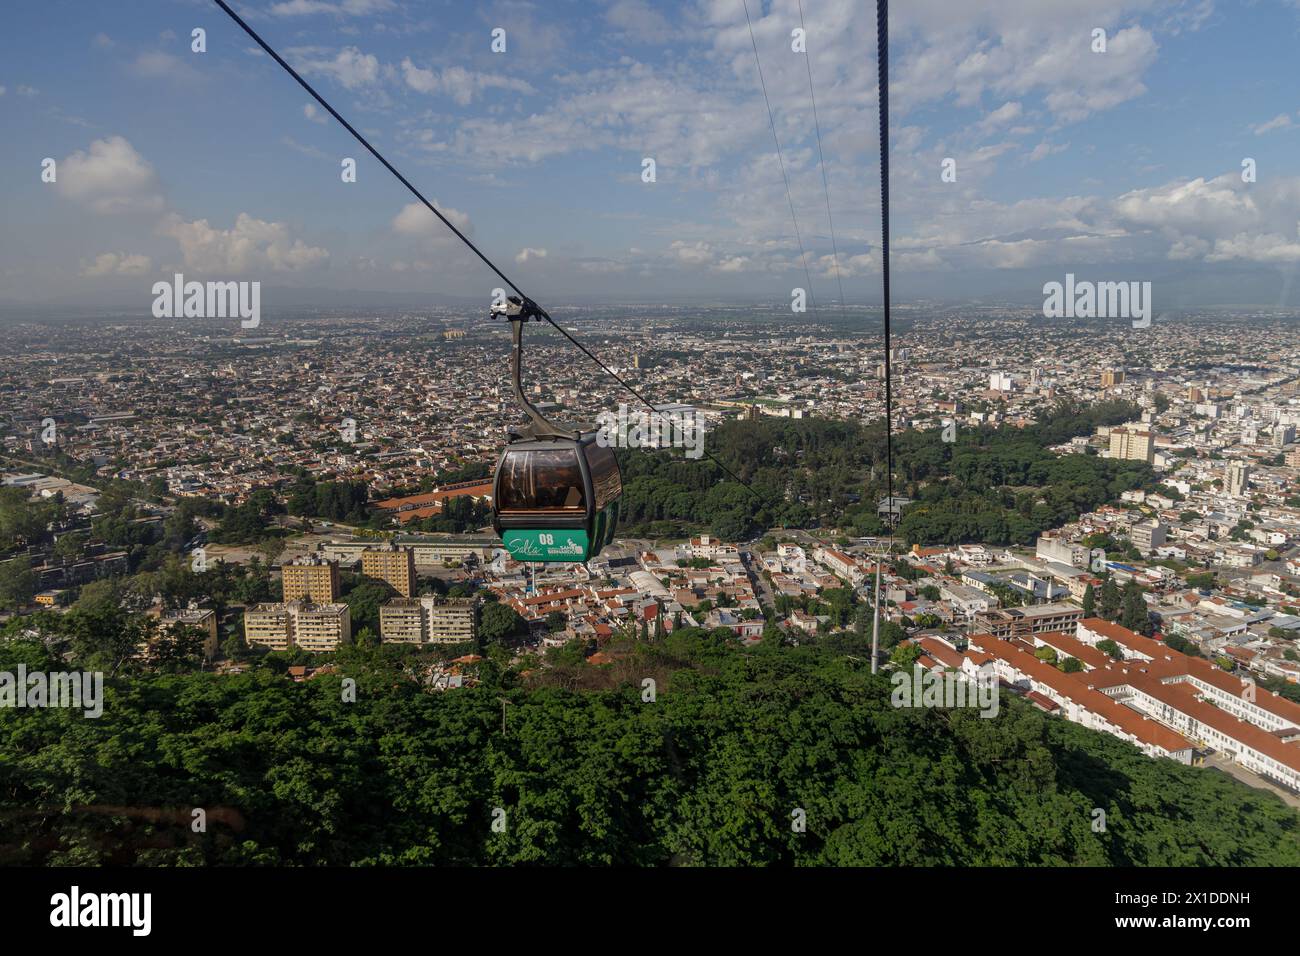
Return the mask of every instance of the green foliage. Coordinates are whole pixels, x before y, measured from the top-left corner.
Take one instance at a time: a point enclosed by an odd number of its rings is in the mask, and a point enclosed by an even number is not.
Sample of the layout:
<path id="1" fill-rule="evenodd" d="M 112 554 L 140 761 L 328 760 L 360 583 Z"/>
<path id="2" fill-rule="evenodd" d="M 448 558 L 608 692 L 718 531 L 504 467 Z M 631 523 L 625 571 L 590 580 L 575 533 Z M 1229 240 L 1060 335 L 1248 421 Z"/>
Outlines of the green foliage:
<path id="1" fill-rule="evenodd" d="M 1102 617 L 1114 621 L 1119 614 L 1122 604 L 1122 596 L 1113 578 L 1107 573 L 1102 586 L 1098 610 Z"/>
<path id="2" fill-rule="evenodd" d="M 341 588 L 341 600 L 349 605 L 351 617 L 351 627 L 354 634 L 363 629 L 368 629 L 374 634 L 380 633 L 379 612 L 380 606 L 398 595 L 396 590 L 386 582 L 377 579 L 362 577 L 349 587 L 345 586 Z M 349 575 L 342 580 L 345 585 L 354 579 Z"/>
<path id="3" fill-rule="evenodd" d="M 1176 634 L 1166 634 L 1163 639 L 1165 644 L 1171 648 L 1184 654 L 1190 656 L 1200 657 L 1204 656 L 1196 645 Z"/>
<path id="4" fill-rule="evenodd" d="M 527 634 L 528 629 L 527 622 L 511 607 L 498 603 L 487 603 L 480 612 L 479 633 L 483 646 L 490 646 L 496 644 L 509 643 Z"/>
<path id="5" fill-rule="evenodd" d="M 38 586 L 38 579 L 30 560 L 25 554 L 0 564 L 0 610 L 17 609 L 29 606 L 32 602 Z"/>
<path id="6" fill-rule="evenodd" d="M 1122 606 L 1119 622 L 1122 626 L 1139 633 L 1149 636 L 1153 633 L 1148 608 L 1142 596 L 1144 591 L 1136 581 L 1130 580 L 1123 589 Z"/>
<path id="7" fill-rule="evenodd" d="M 27 489 L 15 487 L 0 487 L 0 551 L 7 551 L 17 547 L 41 542 L 47 539 L 49 526 L 60 518 L 64 511 L 61 496 L 45 499 L 30 499 L 30 493 Z"/>
<path id="8" fill-rule="evenodd" d="M 309 477 L 301 480 L 288 490 L 287 510 L 289 514 L 302 517 L 311 517 L 356 523 L 364 522 L 367 517 L 366 505 L 368 497 L 368 487 L 365 481 L 343 481 L 317 482 Z"/>
<path id="9" fill-rule="evenodd" d="M 695 629 L 670 636 L 663 649 L 640 647 L 636 674 L 669 667 L 653 707 L 643 703 L 638 682 L 594 690 L 472 688 L 428 693 L 400 666 L 404 656 L 392 648 L 352 648 L 339 655 L 341 671 L 297 684 L 263 667 L 235 676 L 165 674 L 108 682 L 102 718 L 59 709 L 3 709 L 0 721 L 0 862 L 181 865 L 1051 865 L 1300 866 L 1300 817 L 1275 797 L 1200 768 L 1147 758 L 1127 742 L 1040 714 L 1021 700 L 1005 695 L 997 719 L 981 719 L 975 711 L 891 707 L 889 680 L 814 647 L 739 650 L 724 637 Z M 40 641 L 0 643 L 0 669 L 49 655 Z M 208 832 L 193 834 L 188 811 L 169 818 L 171 810 L 208 807 Z M 789 824 L 792 807 L 805 809 L 808 831 L 796 834 Z M 341 678 L 358 680 L 356 703 L 342 703 Z M 1094 806 L 1107 812 L 1106 833 L 1090 830 Z M 609 674 L 574 659 L 572 674 Z M 497 806 L 507 814 L 503 833 L 490 828 Z"/>

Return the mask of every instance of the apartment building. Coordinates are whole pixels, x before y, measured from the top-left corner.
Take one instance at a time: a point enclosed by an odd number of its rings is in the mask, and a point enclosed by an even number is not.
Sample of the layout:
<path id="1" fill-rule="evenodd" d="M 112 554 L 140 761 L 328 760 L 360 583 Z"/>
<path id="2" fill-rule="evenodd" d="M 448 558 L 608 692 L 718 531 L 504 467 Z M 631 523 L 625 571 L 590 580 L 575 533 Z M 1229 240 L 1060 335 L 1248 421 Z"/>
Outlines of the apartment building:
<path id="1" fill-rule="evenodd" d="M 290 648 L 292 640 L 292 620 L 288 604 L 281 603 L 255 605 L 246 609 L 244 615 L 245 642 L 250 646 L 262 646 L 274 651 L 283 651 Z"/>
<path id="2" fill-rule="evenodd" d="M 362 572 L 364 576 L 384 581 L 394 588 L 401 597 L 410 598 L 415 594 L 416 582 L 414 555 L 410 549 L 390 543 L 382 547 L 366 548 L 361 554 Z"/>
<path id="3" fill-rule="evenodd" d="M 245 610 L 245 642 L 251 646 L 256 645 L 282 651 L 294 647 L 313 652 L 329 652 L 351 639 L 350 609 L 344 603 L 317 604 L 300 601 L 256 605 Z"/>
<path id="4" fill-rule="evenodd" d="M 1155 549 L 1164 545 L 1169 527 L 1161 522 L 1152 520 L 1138 523 L 1132 526 L 1129 533 L 1130 540 L 1137 549 L 1145 555 L 1150 555 Z"/>
<path id="5" fill-rule="evenodd" d="M 335 650 L 340 644 L 349 641 L 351 637 L 349 605 L 333 603 L 329 604 L 299 604 L 292 616 L 294 627 L 292 637 L 295 647 L 311 652 L 326 652 Z"/>
<path id="6" fill-rule="evenodd" d="M 203 634 L 203 651 L 205 658 L 210 660 L 216 656 L 219 644 L 217 615 L 213 609 L 191 607 L 186 609 L 162 614 L 159 619 L 162 626 L 169 629 L 181 626 L 186 626 L 194 628 Z"/>
<path id="7" fill-rule="evenodd" d="M 992 609 L 975 615 L 974 626 L 978 631 L 1000 638 L 1027 638 L 1033 635 L 1050 631 L 1072 631 L 1083 615 L 1081 608 L 1065 604 L 1045 604 L 1040 606 L 1021 608 Z"/>
<path id="8" fill-rule="evenodd" d="M 420 600 L 408 598 L 393 598 L 380 606 L 380 634 L 382 642 L 419 644 L 425 642 L 424 614 Z"/>
<path id="9" fill-rule="evenodd" d="M 477 635 L 478 600 L 474 598 L 445 598 L 425 597 L 420 600 L 425 612 L 428 643 L 452 644 L 476 641 Z"/>
<path id="10" fill-rule="evenodd" d="M 339 575 L 338 564 L 318 555 L 307 555 L 281 567 L 283 602 L 304 600 L 315 603 L 330 604 L 337 601 L 339 594 Z"/>
<path id="11" fill-rule="evenodd" d="M 1249 487 L 1250 471 L 1249 466 L 1243 462 L 1231 462 L 1228 466 L 1226 475 L 1225 490 L 1228 495 L 1234 497 L 1244 497 Z"/>
<path id="12" fill-rule="evenodd" d="M 1111 430 L 1109 438 L 1110 457 L 1115 459 L 1134 460 L 1154 463 L 1154 434 L 1150 429 L 1137 426 L 1121 426 Z"/>
<path id="13" fill-rule="evenodd" d="M 436 596 L 427 596 L 416 599 L 393 598 L 380 607 L 381 640 L 385 642 L 402 643 L 455 644 L 475 642 L 477 635 L 477 620 L 478 600 L 474 598 L 448 598 Z"/>

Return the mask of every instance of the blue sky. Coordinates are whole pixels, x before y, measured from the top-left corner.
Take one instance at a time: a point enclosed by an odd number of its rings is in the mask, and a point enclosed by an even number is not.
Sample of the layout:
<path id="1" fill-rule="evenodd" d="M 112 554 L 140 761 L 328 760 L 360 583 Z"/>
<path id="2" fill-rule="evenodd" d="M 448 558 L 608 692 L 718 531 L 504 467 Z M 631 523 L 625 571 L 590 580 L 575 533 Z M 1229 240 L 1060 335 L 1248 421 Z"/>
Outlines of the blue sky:
<path id="1" fill-rule="evenodd" d="M 894 262 L 899 297 L 1028 296 L 1067 271 L 1097 279 L 1154 279 L 1164 305 L 1195 305 L 1199 296 L 1263 304 L 1283 301 L 1300 254 L 1300 5 L 1292 1 L 1016 0 L 961 3 L 917 0 L 891 11 Z M 549 303 L 583 296 L 780 298 L 805 281 L 741 0 L 549 0 L 545 3 L 388 0 L 254 0 L 235 7 L 531 295 Z M 213 4 L 199 0 L 12 4 L 0 43 L 0 204 L 0 301 L 150 301 L 148 286 L 178 270 L 193 278 L 251 278 L 272 286 L 417 291 L 486 298 L 499 281 L 465 252 L 330 118 L 306 109 L 310 99 Z M 792 52 L 790 31 L 801 24 L 798 0 L 747 0 L 817 300 L 837 298 L 836 264 L 850 300 L 878 300 L 879 273 L 874 5 L 862 0 L 802 0 L 808 56 Z M 811 65 L 839 254 L 833 258 L 807 82 Z M 358 182 L 340 182 L 341 158 L 358 159 Z M 42 158 L 57 159 L 58 183 L 40 182 Z M 207 29 L 207 53 L 190 52 L 192 28 Z M 641 182 L 642 158 L 655 158 L 657 183 Z M 506 53 L 491 52 L 491 30 L 506 30 Z M 957 182 L 940 181 L 944 158 L 956 159 Z M 1242 183 L 1240 163 L 1254 158 L 1258 181 Z M 1107 30 L 1107 52 L 1090 50 L 1096 27 Z"/>

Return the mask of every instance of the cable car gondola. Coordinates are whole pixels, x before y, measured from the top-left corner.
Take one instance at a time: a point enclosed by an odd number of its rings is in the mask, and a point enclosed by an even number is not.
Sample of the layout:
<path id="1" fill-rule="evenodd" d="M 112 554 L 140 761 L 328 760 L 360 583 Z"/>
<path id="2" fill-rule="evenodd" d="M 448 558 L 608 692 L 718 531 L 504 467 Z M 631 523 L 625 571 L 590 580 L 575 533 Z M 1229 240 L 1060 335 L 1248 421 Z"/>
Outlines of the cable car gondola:
<path id="1" fill-rule="evenodd" d="M 511 297 L 492 309 L 493 317 L 504 317 L 512 323 L 513 341 L 511 364 L 514 396 L 529 418 L 528 424 L 511 429 L 508 442 L 497 465 L 493 483 L 494 528 L 507 551 L 515 560 L 537 562 L 586 562 L 614 538 L 618 515 L 618 501 L 622 492 L 621 475 L 613 449 L 597 443 L 597 432 L 559 426 L 547 420 L 525 397 L 521 383 L 523 322 L 546 317 L 534 303 L 525 297 Z"/>

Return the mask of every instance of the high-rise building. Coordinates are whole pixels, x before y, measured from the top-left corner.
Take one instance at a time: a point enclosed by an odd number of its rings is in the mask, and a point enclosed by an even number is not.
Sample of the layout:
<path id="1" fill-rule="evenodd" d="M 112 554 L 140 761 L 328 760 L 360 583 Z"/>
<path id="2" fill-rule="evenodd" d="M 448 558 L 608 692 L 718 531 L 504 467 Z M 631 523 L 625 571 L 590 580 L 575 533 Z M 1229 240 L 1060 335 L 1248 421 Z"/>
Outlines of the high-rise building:
<path id="1" fill-rule="evenodd" d="M 392 643 L 417 643 L 450 644 L 470 643 L 476 640 L 478 599 L 472 598 L 447 598 L 435 596 L 426 596 L 418 599 L 392 598 L 380 608 L 381 641 Z"/>
<path id="2" fill-rule="evenodd" d="M 163 628 L 191 627 L 203 634 L 203 654 L 209 660 L 216 656 L 218 649 L 218 624 L 215 610 L 192 606 L 186 609 L 162 614 L 160 620 Z"/>
<path id="3" fill-rule="evenodd" d="M 250 645 L 258 645 L 280 651 L 296 648 L 312 652 L 332 651 L 352 637 L 349 606 L 341 603 L 315 604 L 301 601 L 256 605 L 245 610 L 245 641 Z"/>
<path id="4" fill-rule="evenodd" d="M 380 633 L 382 641 L 388 643 L 407 643 L 417 644 L 425 642 L 424 613 L 420 600 L 408 598 L 393 598 L 380 606 Z"/>
<path id="5" fill-rule="evenodd" d="M 1295 441 L 1296 435 L 1296 429 L 1294 425 L 1290 424 L 1282 424 L 1280 423 L 1274 426 L 1272 434 L 1272 443 L 1274 447 L 1281 448 Z"/>
<path id="6" fill-rule="evenodd" d="M 351 638 L 350 610 L 347 604 L 302 604 L 295 605 L 292 615 L 294 627 L 292 638 L 295 647 L 311 652 L 329 652 Z"/>
<path id="7" fill-rule="evenodd" d="M 245 642 L 250 646 L 262 646 L 274 651 L 283 651 L 289 649 L 292 638 L 292 621 L 288 605 L 283 603 L 255 605 L 246 609 L 244 615 Z"/>
<path id="8" fill-rule="evenodd" d="M 316 555 L 308 555 L 281 567 L 284 602 L 291 602 L 305 599 L 314 603 L 329 604 L 337 601 L 339 594 L 339 575 L 337 563 Z"/>
<path id="9" fill-rule="evenodd" d="M 442 598 L 426 597 L 421 599 L 425 614 L 428 642 L 436 644 L 451 644 L 473 642 L 477 636 L 477 620 L 478 600 L 474 598 Z"/>
<path id="10" fill-rule="evenodd" d="M 1104 370 L 1101 376 L 1101 384 L 1103 388 L 1111 388 L 1125 382 L 1125 372 L 1122 370 Z"/>
<path id="11" fill-rule="evenodd" d="M 1225 489 L 1230 496 L 1241 497 L 1245 495 L 1249 486 L 1250 468 L 1246 463 L 1234 461 L 1228 465 Z"/>
<path id="12" fill-rule="evenodd" d="M 413 552 L 409 549 L 390 543 L 382 547 L 368 548 L 362 552 L 362 575 L 384 581 L 391 585 L 401 597 L 409 598 L 414 595 L 416 588 L 416 578 Z"/>
<path id="13" fill-rule="evenodd" d="M 1120 426 L 1112 429 L 1110 433 L 1110 457 L 1115 459 L 1136 460 L 1152 463 L 1154 459 L 1154 434 L 1150 429 L 1134 426 Z"/>

